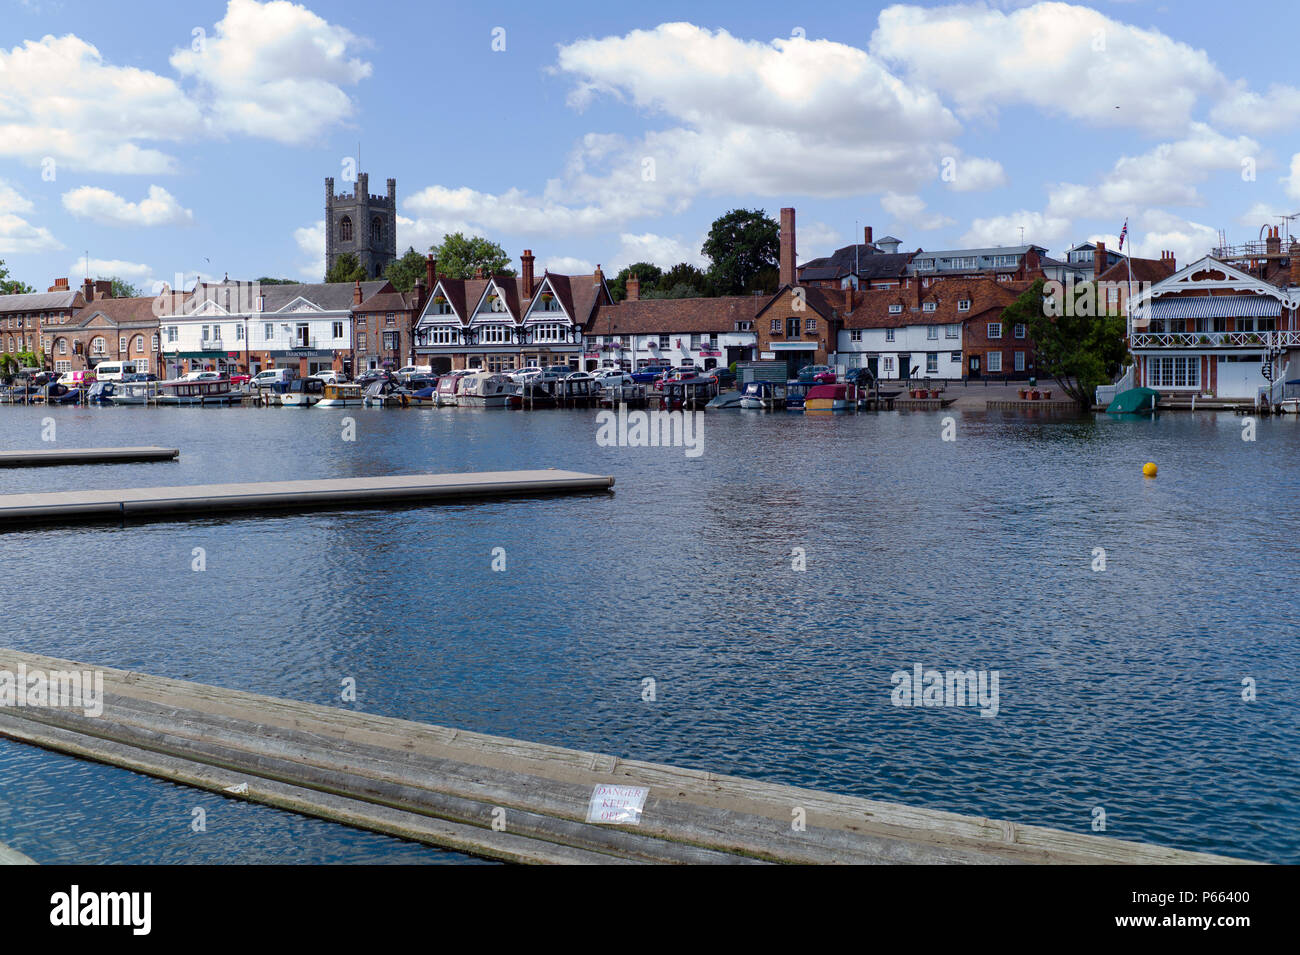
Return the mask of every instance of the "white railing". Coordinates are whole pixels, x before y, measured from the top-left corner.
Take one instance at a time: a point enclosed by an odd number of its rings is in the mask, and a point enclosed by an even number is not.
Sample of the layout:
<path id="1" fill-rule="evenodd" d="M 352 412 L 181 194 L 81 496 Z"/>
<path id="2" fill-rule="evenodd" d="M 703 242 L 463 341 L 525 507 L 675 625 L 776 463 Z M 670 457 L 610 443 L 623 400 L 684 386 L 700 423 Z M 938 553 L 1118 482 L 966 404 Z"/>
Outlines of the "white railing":
<path id="1" fill-rule="evenodd" d="M 1300 347 L 1300 329 L 1279 331 L 1189 332 L 1133 333 L 1130 339 L 1130 348 L 1143 348 L 1235 347 L 1267 348 Z"/>
<path id="2" fill-rule="evenodd" d="M 1095 403 L 1107 406 L 1118 394 L 1131 389 L 1135 386 L 1135 376 L 1136 364 L 1131 364 L 1116 382 L 1110 385 L 1099 385 L 1095 391 Z"/>

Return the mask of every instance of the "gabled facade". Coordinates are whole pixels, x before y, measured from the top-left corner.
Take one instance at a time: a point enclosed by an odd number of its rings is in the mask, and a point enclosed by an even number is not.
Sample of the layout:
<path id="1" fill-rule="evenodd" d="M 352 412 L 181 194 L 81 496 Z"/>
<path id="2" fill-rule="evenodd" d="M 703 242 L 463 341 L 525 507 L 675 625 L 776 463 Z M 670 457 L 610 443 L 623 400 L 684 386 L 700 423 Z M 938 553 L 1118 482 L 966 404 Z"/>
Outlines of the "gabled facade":
<path id="1" fill-rule="evenodd" d="M 753 320 L 759 360 L 785 360 L 792 379 L 801 367 L 812 364 L 828 364 L 836 348 L 843 315 L 852 308 L 854 289 L 836 290 L 791 284 L 783 286 L 760 307 Z"/>
<path id="2" fill-rule="evenodd" d="M 566 275 L 547 272 L 534 282 L 531 251 L 526 250 L 522 258 L 523 268 L 521 276 L 496 276 L 463 280 L 437 276 L 414 329 L 416 363 L 431 365 L 436 373 L 475 367 L 500 372 L 531 366 L 565 365 L 576 370 L 587 366 L 586 330 L 598 308 L 614 303 L 599 265 L 591 275 Z"/>
<path id="3" fill-rule="evenodd" d="M 704 372 L 753 357 L 758 342 L 754 327 L 755 314 L 768 300 L 763 296 L 733 296 L 643 300 L 631 293 L 627 300 L 598 309 L 587 331 L 587 363 L 589 368 L 608 363 L 617 364 L 628 372 L 654 367 L 692 367 Z M 629 281 L 629 293 L 635 286 Z"/>
<path id="4" fill-rule="evenodd" d="M 1300 377 L 1300 326 L 1297 322 L 1297 310 L 1300 306 L 1300 247 L 1292 244 L 1290 258 L 1261 276 L 1207 255 L 1133 297 L 1127 318 L 1130 351 L 1134 359 L 1134 383 L 1177 397 L 1199 395 L 1252 402 L 1271 382 Z"/>
<path id="5" fill-rule="evenodd" d="M 159 373 L 160 344 L 158 319 L 154 313 L 157 300 L 154 296 L 119 298 L 108 298 L 92 301 L 77 311 L 71 321 L 65 324 L 47 325 L 43 332 L 43 346 L 49 366 L 56 372 L 88 370 L 106 360 L 133 361 L 137 372 Z"/>
<path id="6" fill-rule="evenodd" d="M 87 302 L 87 291 L 92 298 L 99 290 L 88 282 L 87 289 L 75 290 L 70 288 L 66 279 L 60 279 L 45 293 L 37 293 L 0 296 L 0 352 L 13 355 L 22 352 L 43 352 L 48 366 L 49 350 L 43 347 L 43 339 L 54 329 L 65 326 L 74 321 L 76 314 Z"/>

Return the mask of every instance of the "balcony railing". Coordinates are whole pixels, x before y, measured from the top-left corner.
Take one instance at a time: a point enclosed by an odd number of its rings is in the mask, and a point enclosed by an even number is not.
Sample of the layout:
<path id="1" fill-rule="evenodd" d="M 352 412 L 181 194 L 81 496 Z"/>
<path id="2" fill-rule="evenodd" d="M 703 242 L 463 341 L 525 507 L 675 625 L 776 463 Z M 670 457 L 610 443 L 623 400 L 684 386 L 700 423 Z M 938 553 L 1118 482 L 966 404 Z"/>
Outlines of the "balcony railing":
<path id="1" fill-rule="evenodd" d="M 226 349 L 221 338 L 205 338 L 200 340 L 200 351 L 225 351 Z"/>
<path id="2" fill-rule="evenodd" d="M 1210 347 L 1275 348 L 1300 347 L 1300 330 L 1275 331 L 1185 332 L 1134 332 L 1130 341 L 1131 348 L 1171 348 Z"/>

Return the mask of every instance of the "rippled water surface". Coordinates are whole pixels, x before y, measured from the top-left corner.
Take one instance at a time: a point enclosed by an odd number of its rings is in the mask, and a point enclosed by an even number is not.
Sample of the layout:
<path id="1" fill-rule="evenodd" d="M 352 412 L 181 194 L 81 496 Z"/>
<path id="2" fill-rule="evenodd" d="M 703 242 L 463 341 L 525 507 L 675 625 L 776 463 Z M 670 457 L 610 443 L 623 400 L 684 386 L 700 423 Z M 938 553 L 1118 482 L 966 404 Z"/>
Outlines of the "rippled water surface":
<path id="1" fill-rule="evenodd" d="M 999 413 L 956 413 L 956 441 L 941 441 L 941 416 L 923 413 L 846 416 L 709 415 L 698 459 L 678 449 L 598 448 L 594 413 L 360 409 L 0 408 L 0 447 L 40 447 L 41 418 L 54 417 L 61 447 L 159 443 L 183 449 L 178 463 L 0 471 L 0 492 L 555 466 L 615 475 L 614 495 L 117 526 L 26 529 L 0 534 L 0 587 L 8 646 L 336 706 L 341 679 L 356 678 L 360 709 L 403 718 L 1088 833 L 1099 805 L 1111 836 L 1276 861 L 1300 861 L 1300 667 L 1296 659 L 1300 564 L 1300 428 L 1294 420 L 1261 420 L 1251 443 L 1234 415 L 1168 414 L 1154 420 L 1028 418 Z M 231 829 L 200 861 L 258 861 L 282 844 L 308 861 L 448 861 L 459 857 L 253 807 L 7 743 L 0 744 L 0 838 L 39 858 L 42 833 L 55 855 L 69 817 L 130 836 L 91 853 L 93 861 L 178 861 L 194 842 L 169 830 L 178 807 L 214 803 Z M 923 667 L 999 670 L 999 714 L 984 719 L 975 708 L 902 708 L 891 705 L 891 673 Z M 340 440 L 343 417 L 356 419 L 357 441 Z M 191 570 L 193 548 L 205 549 L 206 571 Z M 656 701 L 642 701 L 643 679 L 655 679 Z M 793 549 L 803 548 L 807 570 L 791 570 Z M 505 548 L 506 571 L 491 569 L 496 547 Z M 1255 680 L 1257 700 L 1242 700 L 1244 678 Z M 1159 463 L 1158 479 L 1141 478 L 1144 461 Z M 1105 572 L 1092 570 L 1096 547 L 1105 548 Z"/>

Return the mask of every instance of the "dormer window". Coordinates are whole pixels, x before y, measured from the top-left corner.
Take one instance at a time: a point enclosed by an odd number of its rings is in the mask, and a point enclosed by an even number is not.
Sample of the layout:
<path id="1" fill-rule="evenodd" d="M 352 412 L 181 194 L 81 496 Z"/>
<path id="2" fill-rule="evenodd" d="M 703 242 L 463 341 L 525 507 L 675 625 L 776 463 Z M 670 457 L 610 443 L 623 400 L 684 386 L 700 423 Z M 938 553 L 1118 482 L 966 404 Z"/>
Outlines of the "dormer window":
<path id="1" fill-rule="evenodd" d="M 899 314 L 902 312 L 903 308 L 902 304 L 891 304 L 889 307 L 889 314 Z"/>
<path id="2" fill-rule="evenodd" d="M 959 311 L 969 311 L 971 306 L 971 301 L 968 299 L 958 300 L 957 306 Z"/>
<path id="3" fill-rule="evenodd" d="M 933 302 L 927 302 L 923 304 L 922 308 L 924 312 L 932 312 L 936 311 L 937 305 Z"/>

